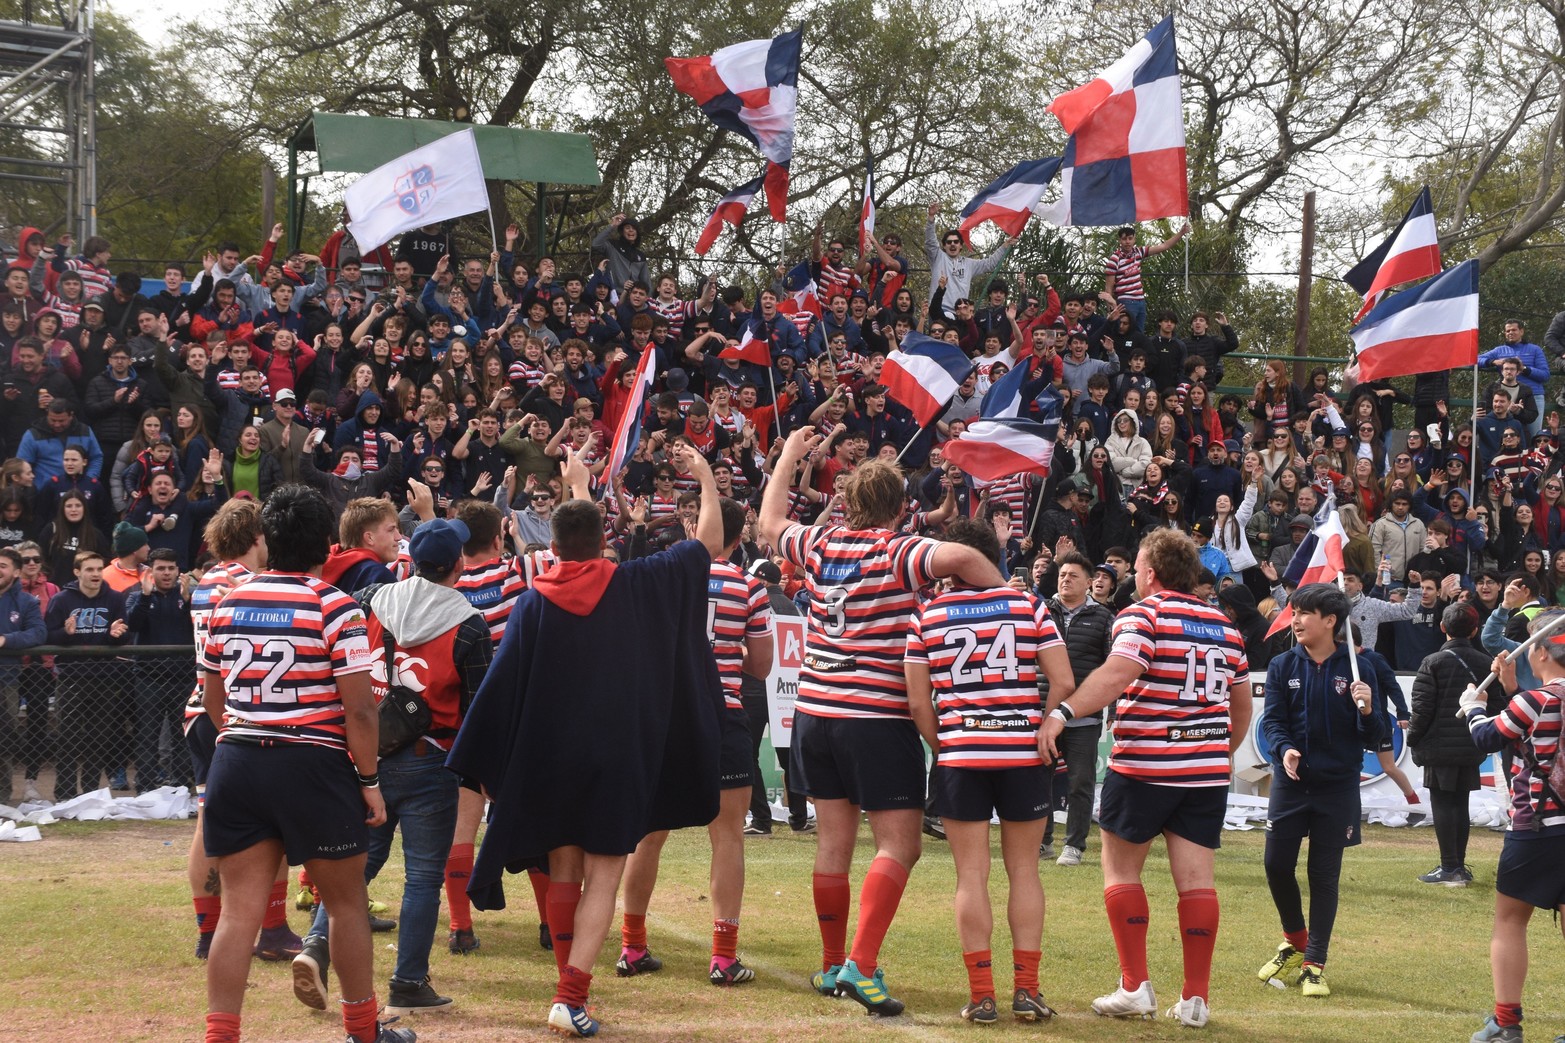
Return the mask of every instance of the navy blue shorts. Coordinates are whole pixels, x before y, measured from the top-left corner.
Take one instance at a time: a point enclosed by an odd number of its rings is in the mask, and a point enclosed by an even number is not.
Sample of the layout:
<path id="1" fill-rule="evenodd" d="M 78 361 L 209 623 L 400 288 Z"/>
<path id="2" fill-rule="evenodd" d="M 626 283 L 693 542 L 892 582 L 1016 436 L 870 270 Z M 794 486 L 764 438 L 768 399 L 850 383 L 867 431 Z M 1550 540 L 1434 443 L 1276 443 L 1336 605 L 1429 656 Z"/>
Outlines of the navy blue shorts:
<path id="1" fill-rule="evenodd" d="M 752 767 L 755 760 L 751 745 L 748 714 L 744 711 L 725 708 L 722 712 L 720 727 L 720 789 L 750 788 L 752 784 Z"/>
<path id="2" fill-rule="evenodd" d="M 198 807 L 204 807 L 206 784 L 216 744 L 217 730 L 209 715 L 204 713 L 192 719 L 185 731 L 185 740 L 191 757 Z"/>
<path id="3" fill-rule="evenodd" d="M 942 818 L 965 822 L 988 821 L 995 812 L 1002 821 L 1014 822 L 1037 821 L 1051 813 L 1053 766 L 1035 765 L 1003 769 L 985 769 L 939 766 L 929 774 L 934 813 Z"/>
<path id="4" fill-rule="evenodd" d="M 1142 845 L 1167 831 L 1206 848 L 1219 849 L 1226 809 L 1228 790 L 1226 786 L 1183 787 L 1148 783 L 1111 770 L 1106 773 L 1100 797 L 1099 816 L 1100 828 L 1130 843 Z"/>
<path id="5" fill-rule="evenodd" d="M 1357 781 L 1327 787 L 1309 786 L 1295 782 L 1282 773 L 1274 776 L 1269 799 L 1266 829 L 1268 835 L 1283 840 L 1310 838 L 1310 843 L 1346 847 L 1357 846 L 1361 841 L 1361 798 Z"/>
<path id="6" fill-rule="evenodd" d="M 1565 905 L 1565 835 L 1538 836 L 1507 833 L 1497 867 L 1496 889 L 1498 893 L 1543 909 L 1557 909 Z"/>
<path id="7" fill-rule="evenodd" d="M 925 793 L 925 749 L 912 720 L 890 719 L 832 718 L 800 713 L 794 717 L 790 766 L 798 789 L 815 800 L 845 800 L 867 811 L 923 808 Z"/>
<path id="8" fill-rule="evenodd" d="M 302 744 L 263 747 L 226 741 L 218 743 L 208 775 L 203 835 L 207 857 L 214 858 L 235 854 L 268 839 L 281 840 L 289 864 L 297 865 L 316 860 L 339 860 L 368 852 L 369 835 L 365 804 L 350 760 L 344 751 Z"/>

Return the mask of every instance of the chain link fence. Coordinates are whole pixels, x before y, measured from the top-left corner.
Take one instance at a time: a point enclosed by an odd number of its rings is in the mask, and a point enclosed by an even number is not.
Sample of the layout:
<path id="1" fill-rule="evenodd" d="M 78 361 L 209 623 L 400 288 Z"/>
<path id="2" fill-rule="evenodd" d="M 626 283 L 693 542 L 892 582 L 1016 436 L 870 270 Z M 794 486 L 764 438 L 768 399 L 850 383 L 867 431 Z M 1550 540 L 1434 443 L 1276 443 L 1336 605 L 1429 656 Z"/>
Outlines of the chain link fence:
<path id="1" fill-rule="evenodd" d="M 60 801 L 107 786 L 118 794 L 140 793 L 165 785 L 192 785 L 191 762 L 183 734 L 183 719 L 196 679 L 194 652 L 189 646 L 129 646 L 116 648 L 43 646 L 23 651 L 0 647 L 0 687 L 5 707 L 0 726 L 0 804 L 15 805 L 29 799 Z"/>

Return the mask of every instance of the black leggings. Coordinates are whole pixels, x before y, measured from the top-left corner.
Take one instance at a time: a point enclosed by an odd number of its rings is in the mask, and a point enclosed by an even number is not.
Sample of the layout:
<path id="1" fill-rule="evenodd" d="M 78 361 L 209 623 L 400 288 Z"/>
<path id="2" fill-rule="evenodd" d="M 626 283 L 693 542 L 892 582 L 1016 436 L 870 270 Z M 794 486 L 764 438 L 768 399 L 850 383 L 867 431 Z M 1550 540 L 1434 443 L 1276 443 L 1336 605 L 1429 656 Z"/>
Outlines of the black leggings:
<path id="1" fill-rule="evenodd" d="M 1304 956 L 1306 961 L 1319 966 L 1325 965 L 1338 905 L 1340 875 L 1344 848 L 1311 841 L 1306 869 L 1310 891 L 1309 940 Z M 1264 854 L 1264 866 L 1268 883 L 1284 931 L 1290 933 L 1305 929 L 1306 923 L 1296 871 L 1303 838 L 1282 839 L 1267 835 Z"/>
<path id="2" fill-rule="evenodd" d="M 1469 794 L 1465 791 L 1454 791 L 1431 788 L 1429 792 L 1432 817 L 1439 847 L 1442 869 L 1460 869 L 1464 867 L 1470 833 Z"/>

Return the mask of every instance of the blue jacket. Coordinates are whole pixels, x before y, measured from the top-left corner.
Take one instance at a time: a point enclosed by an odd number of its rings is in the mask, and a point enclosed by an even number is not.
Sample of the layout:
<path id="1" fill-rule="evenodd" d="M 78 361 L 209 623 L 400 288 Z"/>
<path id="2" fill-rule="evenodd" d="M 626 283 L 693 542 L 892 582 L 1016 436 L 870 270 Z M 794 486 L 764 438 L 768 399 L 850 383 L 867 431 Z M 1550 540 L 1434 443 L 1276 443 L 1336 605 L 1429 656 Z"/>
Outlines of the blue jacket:
<path id="1" fill-rule="evenodd" d="M 133 587 L 128 593 L 126 600 L 126 620 L 137 643 L 143 645 L 178 645 L 187 647 L 193 644 L 194 635 L 190 604 L 177 584 L 173 590 L 165 592 L 156 589 L 150 594 L 144 595 L 140 586 Z"/>
<path id="2" fill-rule="evenodd" d="M 1516 344 L 1502 344 L 1482 353 L 1478 359 L 1479 366 L 1499 368 L 1499 360 L 1512 357 L 1518 358 L 1522 367 L 1518 380 L 1532 389 L 1537 402 L 1544 403 L 1544 385 L 1550 376 L 1549 362 L 1542 348 L 1529 342 Z"/>
<path id="3" fill-rule="evenodd" d="M 20 581 L 15 579 L 0 596 L 0 636 L 4 636 L 4 648 L 8 650 L 29 648 L 43 644 L 47 637 L 38 599 L 22 590 Z M 0 678 L 12 681 L 21 660 L 7 656 L 0 659 Z"/>
<path id="4" fill-rule="evenodd" d="M 63 475 L 63 453 L 66 448 L 74 446 L 84 449 L 87 456 L 86 475 L 95 478 L 99 477 L 103 464 L 103 454 L 99 443 L 92 429 L 79 420 L 73 422 L 65 432 L 57 434 L 50 429 L 47 416 L 30 427 L 22 438 L 16 453 L 18 458 L 28 461 L 33 466 L 35 487 L 41 487 L 52 478 Z"/>
<path id="5" fill-rule="evenodd" d="M 1271 753 L 1274 772 L 1282 777 L 1284 753 L 1295 748 L 1303 755 L 1298 770 L 1303 785 L 1357 784 L 1365 750 L 1376 750 L 1386 731 L 1385 701 L 1375 674 L 1361 670 L 1361 675 L 1373 692 L 1372 713 L 1361 715 L 1350 695 L 1352 677 L 1346 645 L 1340 644 L 1324 664 L 1315 664 L 1300 645 L 1273 659 L 1267 670 L 1265 701 L 1260 727 Z"/>

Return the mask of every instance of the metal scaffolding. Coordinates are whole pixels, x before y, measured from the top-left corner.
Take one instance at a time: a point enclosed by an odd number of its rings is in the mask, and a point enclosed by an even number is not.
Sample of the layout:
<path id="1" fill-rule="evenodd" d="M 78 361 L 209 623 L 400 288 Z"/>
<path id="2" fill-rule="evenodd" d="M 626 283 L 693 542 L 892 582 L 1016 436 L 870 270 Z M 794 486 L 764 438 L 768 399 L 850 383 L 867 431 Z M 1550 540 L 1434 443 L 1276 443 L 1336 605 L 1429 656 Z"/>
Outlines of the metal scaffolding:
<path id="1" fill-rule="evenodd" d="M 96 232 L 97 210 L 93 0 L 55 0 L 46 11 L 35 11 L 33 0 L 23 0 L 21 21 L 0 19 L 0 131 L 9 132 L 0 136 L 0 181 L 27 182 L 58 185 L 64 190 L 68 228 L 80 242 Z"/>

